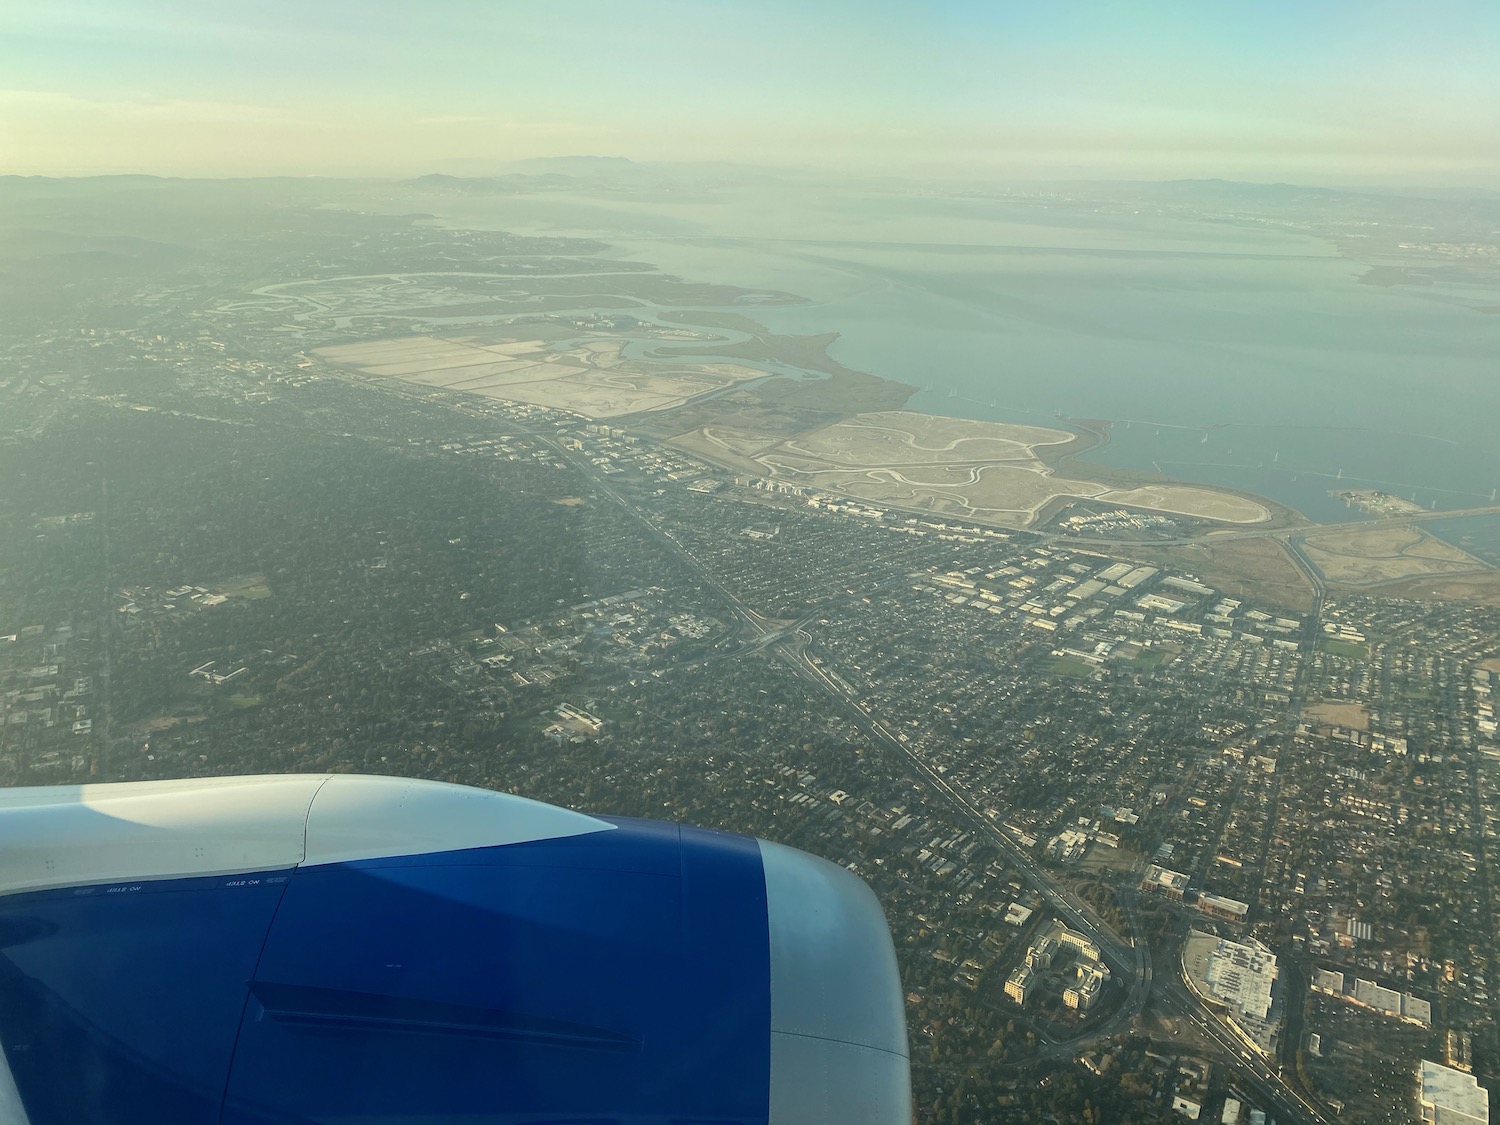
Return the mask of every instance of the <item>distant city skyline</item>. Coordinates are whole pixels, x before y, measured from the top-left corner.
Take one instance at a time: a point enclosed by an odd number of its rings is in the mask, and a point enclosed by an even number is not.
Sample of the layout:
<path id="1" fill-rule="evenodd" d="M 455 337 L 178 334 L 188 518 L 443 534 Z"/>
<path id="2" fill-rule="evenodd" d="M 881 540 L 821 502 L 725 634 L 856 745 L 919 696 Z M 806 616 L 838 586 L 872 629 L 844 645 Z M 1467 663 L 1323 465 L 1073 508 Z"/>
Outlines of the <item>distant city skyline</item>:
<path id="1" fill-rule="evenodd" d="M 426 5 L 380 0 L 293 4 L 283 0 L 232 9 L 171 0 L 20 2 L 0 12 L 0 174 L 359 175 L 489 172 L 517 159 L 587 153 L 651 160 L 739 161 L 867 173 L 1122 178 L 1216 177 L 1332 183 L 1416 183 L 1485 186 L 1500 170 L 1500 7 L 1489 0 L 1441 0 L 1421 6 L 1340 0 L 1221 5 L 1162 0 L 1126 5 L 1095 0 L 1024 6 L 957 0 L 936 3 L 649 0 L 628 6 L 588 0 L 500 4 L 458 0 Z"/>

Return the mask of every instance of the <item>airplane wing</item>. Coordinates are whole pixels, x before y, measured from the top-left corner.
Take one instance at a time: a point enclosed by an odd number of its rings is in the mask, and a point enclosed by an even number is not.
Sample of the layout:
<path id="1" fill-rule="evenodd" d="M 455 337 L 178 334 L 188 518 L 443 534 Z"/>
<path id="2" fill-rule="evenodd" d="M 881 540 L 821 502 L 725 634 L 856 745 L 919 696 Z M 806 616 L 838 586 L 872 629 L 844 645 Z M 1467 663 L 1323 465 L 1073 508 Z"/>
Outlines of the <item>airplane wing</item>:
<path id="1" fill-rule="evenodd" d="M 879 903 L 861 880 L 836 865 L 766 841 L 672 824 L 585 815 L 506 794 L 425 781 L 344 775 L 290 775 L 0 790 L 0 1125 L 332 1125 L 402 1125 L 406 1123 L 598 1125 L 874 1125 L 911 1121 L 907 1039 L 894 951 Z"/>

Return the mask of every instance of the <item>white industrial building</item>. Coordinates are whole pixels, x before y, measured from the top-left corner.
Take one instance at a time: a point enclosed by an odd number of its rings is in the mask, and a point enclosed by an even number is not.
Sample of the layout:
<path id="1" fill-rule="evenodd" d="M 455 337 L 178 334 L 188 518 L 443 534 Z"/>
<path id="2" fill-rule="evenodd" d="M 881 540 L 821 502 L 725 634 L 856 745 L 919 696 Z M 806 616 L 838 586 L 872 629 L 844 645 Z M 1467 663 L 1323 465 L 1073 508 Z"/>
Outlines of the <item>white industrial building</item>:
<path id="1" fill-rule="evenodd" d="M 1474 1076 L 1435 1062 L 1422 1060 L 1419 1070 L 1419 1103 L 1422 1120 L 1433 1125 L 1488 1125 L 1489 1118 L 1488 1092 L 1480 1086 Z"/>
<path id="2" fill-rule="evenodd" d="M 1268 1055 L 1272 1052 L 1280 1018 L 1276 986 L 1279 973 L 1276 956 L 1258 942 L 1243 944 L 1193 930 L 1183 951 L 1184 974 L 1192 989 L 1208 1003 L 1222 1013 L 1229 1026 L 1260 1053 Z"/>

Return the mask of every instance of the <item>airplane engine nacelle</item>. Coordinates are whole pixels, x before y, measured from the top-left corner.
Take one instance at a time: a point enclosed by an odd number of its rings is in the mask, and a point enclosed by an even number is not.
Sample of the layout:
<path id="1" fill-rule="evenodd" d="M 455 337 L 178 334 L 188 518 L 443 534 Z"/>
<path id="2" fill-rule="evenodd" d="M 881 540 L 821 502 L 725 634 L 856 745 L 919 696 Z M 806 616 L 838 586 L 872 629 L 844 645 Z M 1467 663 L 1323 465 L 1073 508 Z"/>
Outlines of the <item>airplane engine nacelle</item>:
<path id="1" fill-rule="evenodd" d="M 836 865 L 766 841 L 665 823 L 594 817 L 487 790 L 395 778 L 299 775 L 0 790 L 0 1122 L 4 1125 L 262 1125 L 444 1122 L 663 1125 L 872 1125 L 910 1121 L 908 1044 L 894 952 L 880 905 L 861 880 Z"/>

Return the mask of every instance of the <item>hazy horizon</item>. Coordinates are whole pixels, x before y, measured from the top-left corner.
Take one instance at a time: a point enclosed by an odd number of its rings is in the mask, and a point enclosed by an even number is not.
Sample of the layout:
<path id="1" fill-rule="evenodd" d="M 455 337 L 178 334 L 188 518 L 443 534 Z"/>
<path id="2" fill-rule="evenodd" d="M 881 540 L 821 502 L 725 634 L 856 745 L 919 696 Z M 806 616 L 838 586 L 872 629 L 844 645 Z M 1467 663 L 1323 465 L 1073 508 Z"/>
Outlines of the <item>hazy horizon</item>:
<path id="1" fill-rule="evenodd" d="M 939 5 L 822 3 L 809 11 L 787 3 L 701 5 L 663 0 L 624 9 L 590 0 L 518 8 L 458 2 L 421 10 L 394 3 L 259 6 L 252 12 L 212 12 L 174 0 L 115 6 L 81 0 L 67 4 L 12 4 L 0 18 L 0 173 L 71 175 L 138 173 L 193 177 L 288 175 L 408 177 L 426 173 L 479 174 L 517 160 L 587 152 L 646 161 L 735 161 L 850 173 L 1043 179 L 1226 179 L 1380 185 L 1484 186 L 1500 171 L 1500 77 L 1490 64 L 1500 43 L 1500 8 L 1475 0 L 1450 0 L 1416 14 L 1396 6 L 1329 2 L 1310 8 L 1282 0 L 1232 12 L 1171 0 L 1123 9 L 1094 0 L 1074 0 L 1039 11 L 1000 10 L 967 0 Z"/>
<path id="2" fill-rule="evenodd" d="M 1319 192 L 1346 193 L 1482 200 L 1500 195 L 1500 183 L 1482 174 L 1443 181 L 1428 175 L 1394 176 L 1368 180 L 1240 178 L 1225 176 L 1136 176 L 1096 174 L 988 174 L 982 169 L 940 171 L 915 168 L 885 174 L 865 173 L 804 165 L 736 161 L 638 160 L 629 156 L 581 152 L 504 161 L 458 160 L 410 173 L 303 173 L 251 172 L 224 175 L 175 173 L 138 170 L 86 172 L 0 172 L 0 180 L 87 180 L 128 179 L 212 183 L 271 181 L 410 183 L 425 179 L 502 180 L 508 177 L 555 175 L 576 180 L 578 189 L 588 186 L 591 175 L 582 169 L 563 170 L 562 166 L 575 161 L 619 161 L 618 175 L 637 170 L 689 177 L 699 174 L 728 176 L 737 171 L 750 175 L 852 185 L 944 184 L 958 190 L 968 187 L 1024 192 L 1028 188 L 1064 188 L 1072 185 L 1127 186 L 1218 185 L 1254 188 L 1293 188 Z M 592 181 L 603 187 L 611 178 L 611 170 L 602 164 Z"/>

